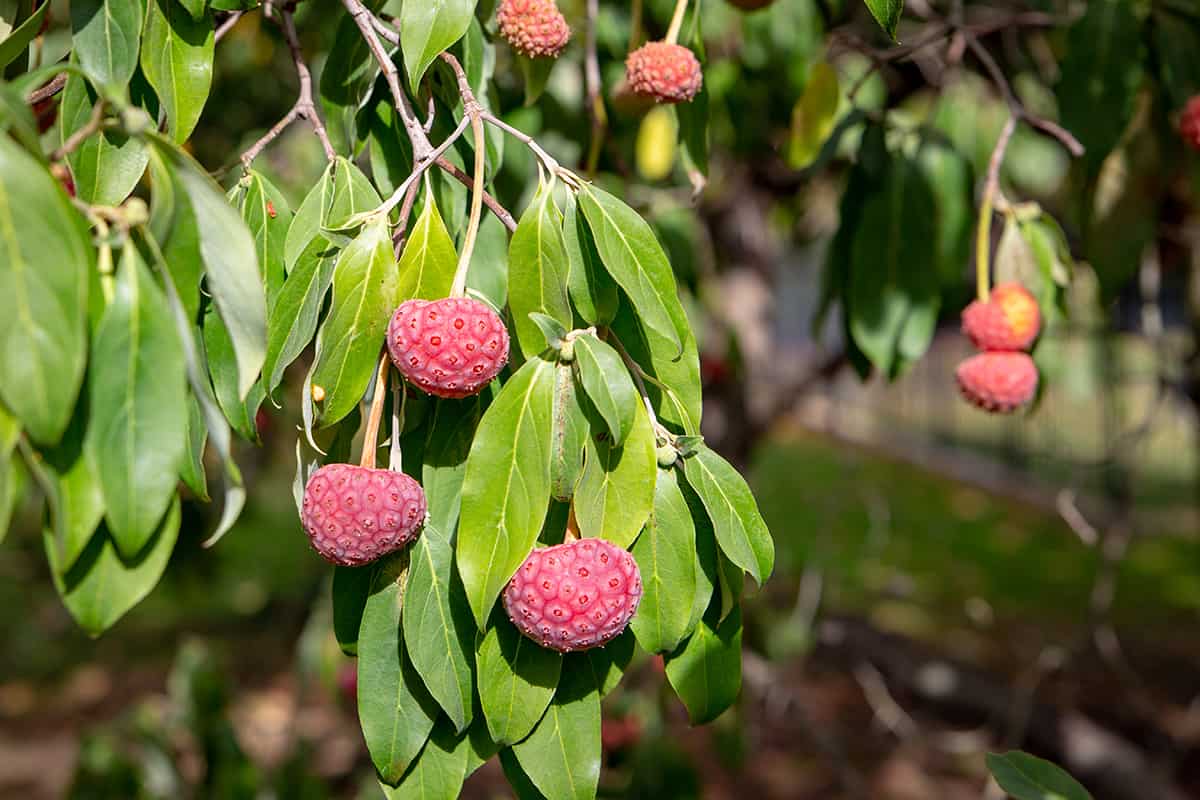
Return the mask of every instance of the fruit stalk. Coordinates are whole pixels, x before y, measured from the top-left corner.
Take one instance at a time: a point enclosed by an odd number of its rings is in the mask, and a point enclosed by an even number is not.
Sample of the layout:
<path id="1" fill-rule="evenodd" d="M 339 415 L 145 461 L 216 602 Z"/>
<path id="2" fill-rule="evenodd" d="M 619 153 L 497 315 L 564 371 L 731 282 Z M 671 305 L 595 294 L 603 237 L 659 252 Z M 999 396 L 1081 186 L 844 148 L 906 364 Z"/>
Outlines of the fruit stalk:
<path id="1" fill-rule="evenodd" d="M 385 347 L 378 364 L 377 374 L 372 401 L 364 437 L 360 459 L 360 467 L 374 469 L 378 437 L 386 394 L 386 380 L 388 368 L 388 353 Z"/>
<path id="2" fill-rule="evenodd" d="M 990 292 L 990 267 L 991 227 L 996 195 L 998 191 L 999 173 L 1008 146 L 1016 127 L 1016 116 L 1010 116 L 1003 129 L 990 159 L 988 173 L 982 196 L 976 246 L 976 264 L 977 294 L 979 301 L 987 303 Z"/>
<path id="3" fill-rule="evenodd" d="M 676 44 L 682 26 L 683 20 L 688 4 L 688 0 L 677 0 L 677 1 L 669 27 L 664 40 L 667 44 Z"/>

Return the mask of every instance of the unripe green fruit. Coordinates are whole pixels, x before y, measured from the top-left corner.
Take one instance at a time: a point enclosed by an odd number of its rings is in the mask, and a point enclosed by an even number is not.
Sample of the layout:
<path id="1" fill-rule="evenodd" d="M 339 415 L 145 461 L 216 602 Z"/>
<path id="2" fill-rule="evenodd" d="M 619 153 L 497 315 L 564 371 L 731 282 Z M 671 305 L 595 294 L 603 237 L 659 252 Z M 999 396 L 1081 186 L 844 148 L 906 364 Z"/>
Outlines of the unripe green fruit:
<path id="1" fill-rule="evenodd" d="M 674 465 L 678 459 L 678 452 L 675 447 L 668 443 L 664 443 L 658 447 L 656 452 L 658 465 L 662 468 L 668 469 Z"/>

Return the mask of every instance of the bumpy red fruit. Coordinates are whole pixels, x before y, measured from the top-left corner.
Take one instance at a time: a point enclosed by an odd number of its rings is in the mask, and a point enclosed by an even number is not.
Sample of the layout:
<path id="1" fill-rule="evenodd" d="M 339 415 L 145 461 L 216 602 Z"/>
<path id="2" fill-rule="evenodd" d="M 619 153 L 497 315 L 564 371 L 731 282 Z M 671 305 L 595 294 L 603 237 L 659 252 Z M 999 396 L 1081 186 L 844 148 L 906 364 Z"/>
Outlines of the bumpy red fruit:
<path id="1" fill-rule="evenodd" d="M 1041 321 L 1039 308 L 1036 300 L 1022 285 L 1015 283 L 1008 283 L 994 287 L 987 302 L 974 301 L 963 311 L 962 326 L 964 332 L 979 349 L 986 351 L 1019 351 L 1028 349 L 1039 333 Z"/>
<path id="2" fill-rule="evenodd" d="M 418 300 L 405 301 L 396 311 L 389 325 L 387 343 L 392 361 L 406 379 L 429 394 L 446 398 L 461 398 L 476 394 L 498 374 L 507 361 L 509 353 L 509 335 L 500 317 L 485 304 L 471 298 L 448 298 L 434 301 Z"/>
<path id="3" fill-rule="evenodd" d="M 684 46 L 659 41 L 648 43 L 628 55 L 626 62 L 626 78 L 630 87 L 635 93 L 655 99 L 659 102 L 674 103 L 691 100 L 700 90 L 702 83 L 701 67 L 693 52 Z"/>
<path id="4" fill-rule="evenodd" d="M 585 538 L 557 546 L 535 549 L 518 570 L 504 591 L 503 602 L 509 618 L 522 633 L 542 646 L 561 652 L 583 650 L 604 645 L 625 630 L 642 597 L 642 582 L 637 564 L 629 553 L 604 540 Z"/>
<path id="5" fill-rule="evenodd" d="M 964 398 L 981 409 L 994 413 L 1011 413 L 1031 401 L 1036 394 L 1038 383 L 1038 371 L 1031 357 L 1024 352 L 989 352 L 972 356 L 961 363 L 956 370 L 957 383 Z"/>
<path id="6" fill-rule="evenodd" d="M 416 481 L 403 473 L 344 464 L 330 464 L 319 469 L 309 478 L 303 498 L 302 523 L 314 549 L 327 560 L 337 565 L 356 566 L 370 562 L 402 547 L 416 538 L 425 522 L 427 507 L 424 491 Z"/>
<path id="7" fill-rule="evenodd" d="M 1186 144 L 1196 150 L 1200 150 L 1200 94 L 1191 98 L 1186 105 L 1181 115 L 1179 125 L 1180 133 Z"/>
<path id="8" fill-rule="evenodd" d="M 497 20 L 500 33 L 520 55 L 530 57 L 557 57 L 569 41 L 570 31 L 565 19 L 553 0 L 502 0 L 497 10 Z"/>

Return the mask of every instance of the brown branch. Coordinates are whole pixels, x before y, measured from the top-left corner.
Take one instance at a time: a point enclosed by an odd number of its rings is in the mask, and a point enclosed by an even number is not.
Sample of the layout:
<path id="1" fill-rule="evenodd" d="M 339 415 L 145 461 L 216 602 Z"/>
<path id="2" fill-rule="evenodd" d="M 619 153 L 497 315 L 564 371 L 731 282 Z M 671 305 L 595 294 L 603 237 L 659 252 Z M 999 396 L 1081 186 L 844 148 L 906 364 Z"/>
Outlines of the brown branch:
<path id="1" fill-rule="evenodd" d="M 30 93 L 28 97 L 29 104 L 35 104 L 50 98 L 59 92 L 65 87 L 68 77 L 66 73 L 60 73 L 53 78 L 50 82 Z"/>
<path id="2" fill-rule="evenodd" d="M 316 109 L 313 98 L 311 74 L 304 60 L 291 11 L 284 8 L 281 12 L 280 24 L 287 42 L 300 83 L 299 95 L 290 111 L 246 151 L 241 155 L 241 161 L 248 170 L 250 165 L 266 146 L 279 137 L 286 128 L 297 119 L 307 120 L 320 141 L 327 160 L 332 161 L 337 155 L 329 138 L 328 133 Z"/>
<path id="3" fill-rule="evenodd" d="M 50 156 L 51 161 L 60 161 L 67 155 L 75 151 L 88 138 L 99 131 L 104 125 L 104 116 L 107 104 L 102 100 L 98 100 L 93 107 L 91 115 L 86 123 L 80 128 L 70 135 L 66 141 L 52 152 Z"/>
<path id="4" fill-rule="evenodd" d="M 243 15 L 243 11 L 234 11 L 227 16 L 216 30 L 214 36 L 214 44 L 220 42 L 224 36 L 228 34 L 232 28 L 236 25 Z"/>
<path id="5" fill-rule="evenodd" d="M 596 28 L 598 13 L 598 0 L 587 0 L 587 25 L 585 41 L 585 77 L 588 111 L 591 122 L 591 137 L 584 167 L 585 171 L 588 175 L 593 175 L 596 170 L 603 140 L 607 127 L 607 116 L 601 89 L 601 79 L 598 62 Z"/>

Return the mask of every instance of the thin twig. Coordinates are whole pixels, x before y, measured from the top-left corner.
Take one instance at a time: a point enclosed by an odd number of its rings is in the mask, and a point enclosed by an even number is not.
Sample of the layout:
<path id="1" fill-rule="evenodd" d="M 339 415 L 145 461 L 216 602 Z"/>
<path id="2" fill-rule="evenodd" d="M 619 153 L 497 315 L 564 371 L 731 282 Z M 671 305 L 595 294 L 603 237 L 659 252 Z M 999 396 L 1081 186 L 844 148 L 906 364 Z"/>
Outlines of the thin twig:
<path id="1" fill-rule="evenodd" d="M 980 217 L 977 231 L 976 252 L 977 296 L 981 302 L 987 302 L 989 297 L 990 274 L 989 267 L 991 243 L 991 229 L 993 210 L 998 189 L 1000 169 L 1007 149 L 1016 128 L 1017 116 L 1010 116 L 1001 132 L 991 156 L 981 202 Z"/>
<path id="2" fill-rule="evenodd" d="M 53 78 L 50 82 L 30 93 L 28 97 L 29 104 L 35 104 L 50 98 L 59 92 L 65 87 L 68 77 L 67 73 L 60 73 Z"/>
<path id="3" fill-rule="evenodd" d="M 233 11 L 227 16 L 216 30 L 214 36 L 214 43 L 219 43 L 224 36 L 228 34 L 231 29 L 235 26 L 243 15 L 243 11 Z"/>
<path id="4" fill-rule="evenodd" d="M 70 135 L 66 141 L 52 152 L 50 156 L 50 161 L 60 161 L 67 155 L 75 151 L 83 142 L 101 129 L 105 125 L 104 117 L 106 109 L 106 102 L 102 99 L 98 99 L 87 122 L 80 128 Z"/>
<path id="5" fill-rule="evenodd" d="M 400 207 L 399 218 L 396 229 L 393 233 L 394 250 L 396 258 L 399 259 L 405 245 L 407 229 L 412 210 L 417 196 L 420 190 L 420 183 L 414 181 L 409 187 Z"/>
<path id="6" fill-rule="evenodd" d="M 450 297 L 461 297 L 465 295 L 467 277 L 481 218 L 483 193 L 484 189 L 486 141 L 482 118 L 483 110 L 475 96 L 462 66 L 452 54 L 444 51 L 440 56 L 454 71 L 464 107 L 464 112 L 471 122 L 474 151 L 474 173 L 472 187 L 472 199 L 467 230 L 450 292 Z"/>
<path id="7" fill-rule="evenodd" d="M 688 0 L 677 0 L 671 20 L 664 41 L 669 44 L 675 44 L 682 26 L 683 20 L 688 4 Z"/>
<path id="8" fill-rule="evenodd" d="M 597 52 L 597 37 L 596 28 L 599 9 L 599 0 L 587 0 L 587 24 L 585 40 L 585 61 L 584 66 L 588 111 L 591 123 L 591 134 L 584 169 L 589 176 L 595 173 L 607 125 L 607 116 L 601 89 L 602 87 Z"/>

